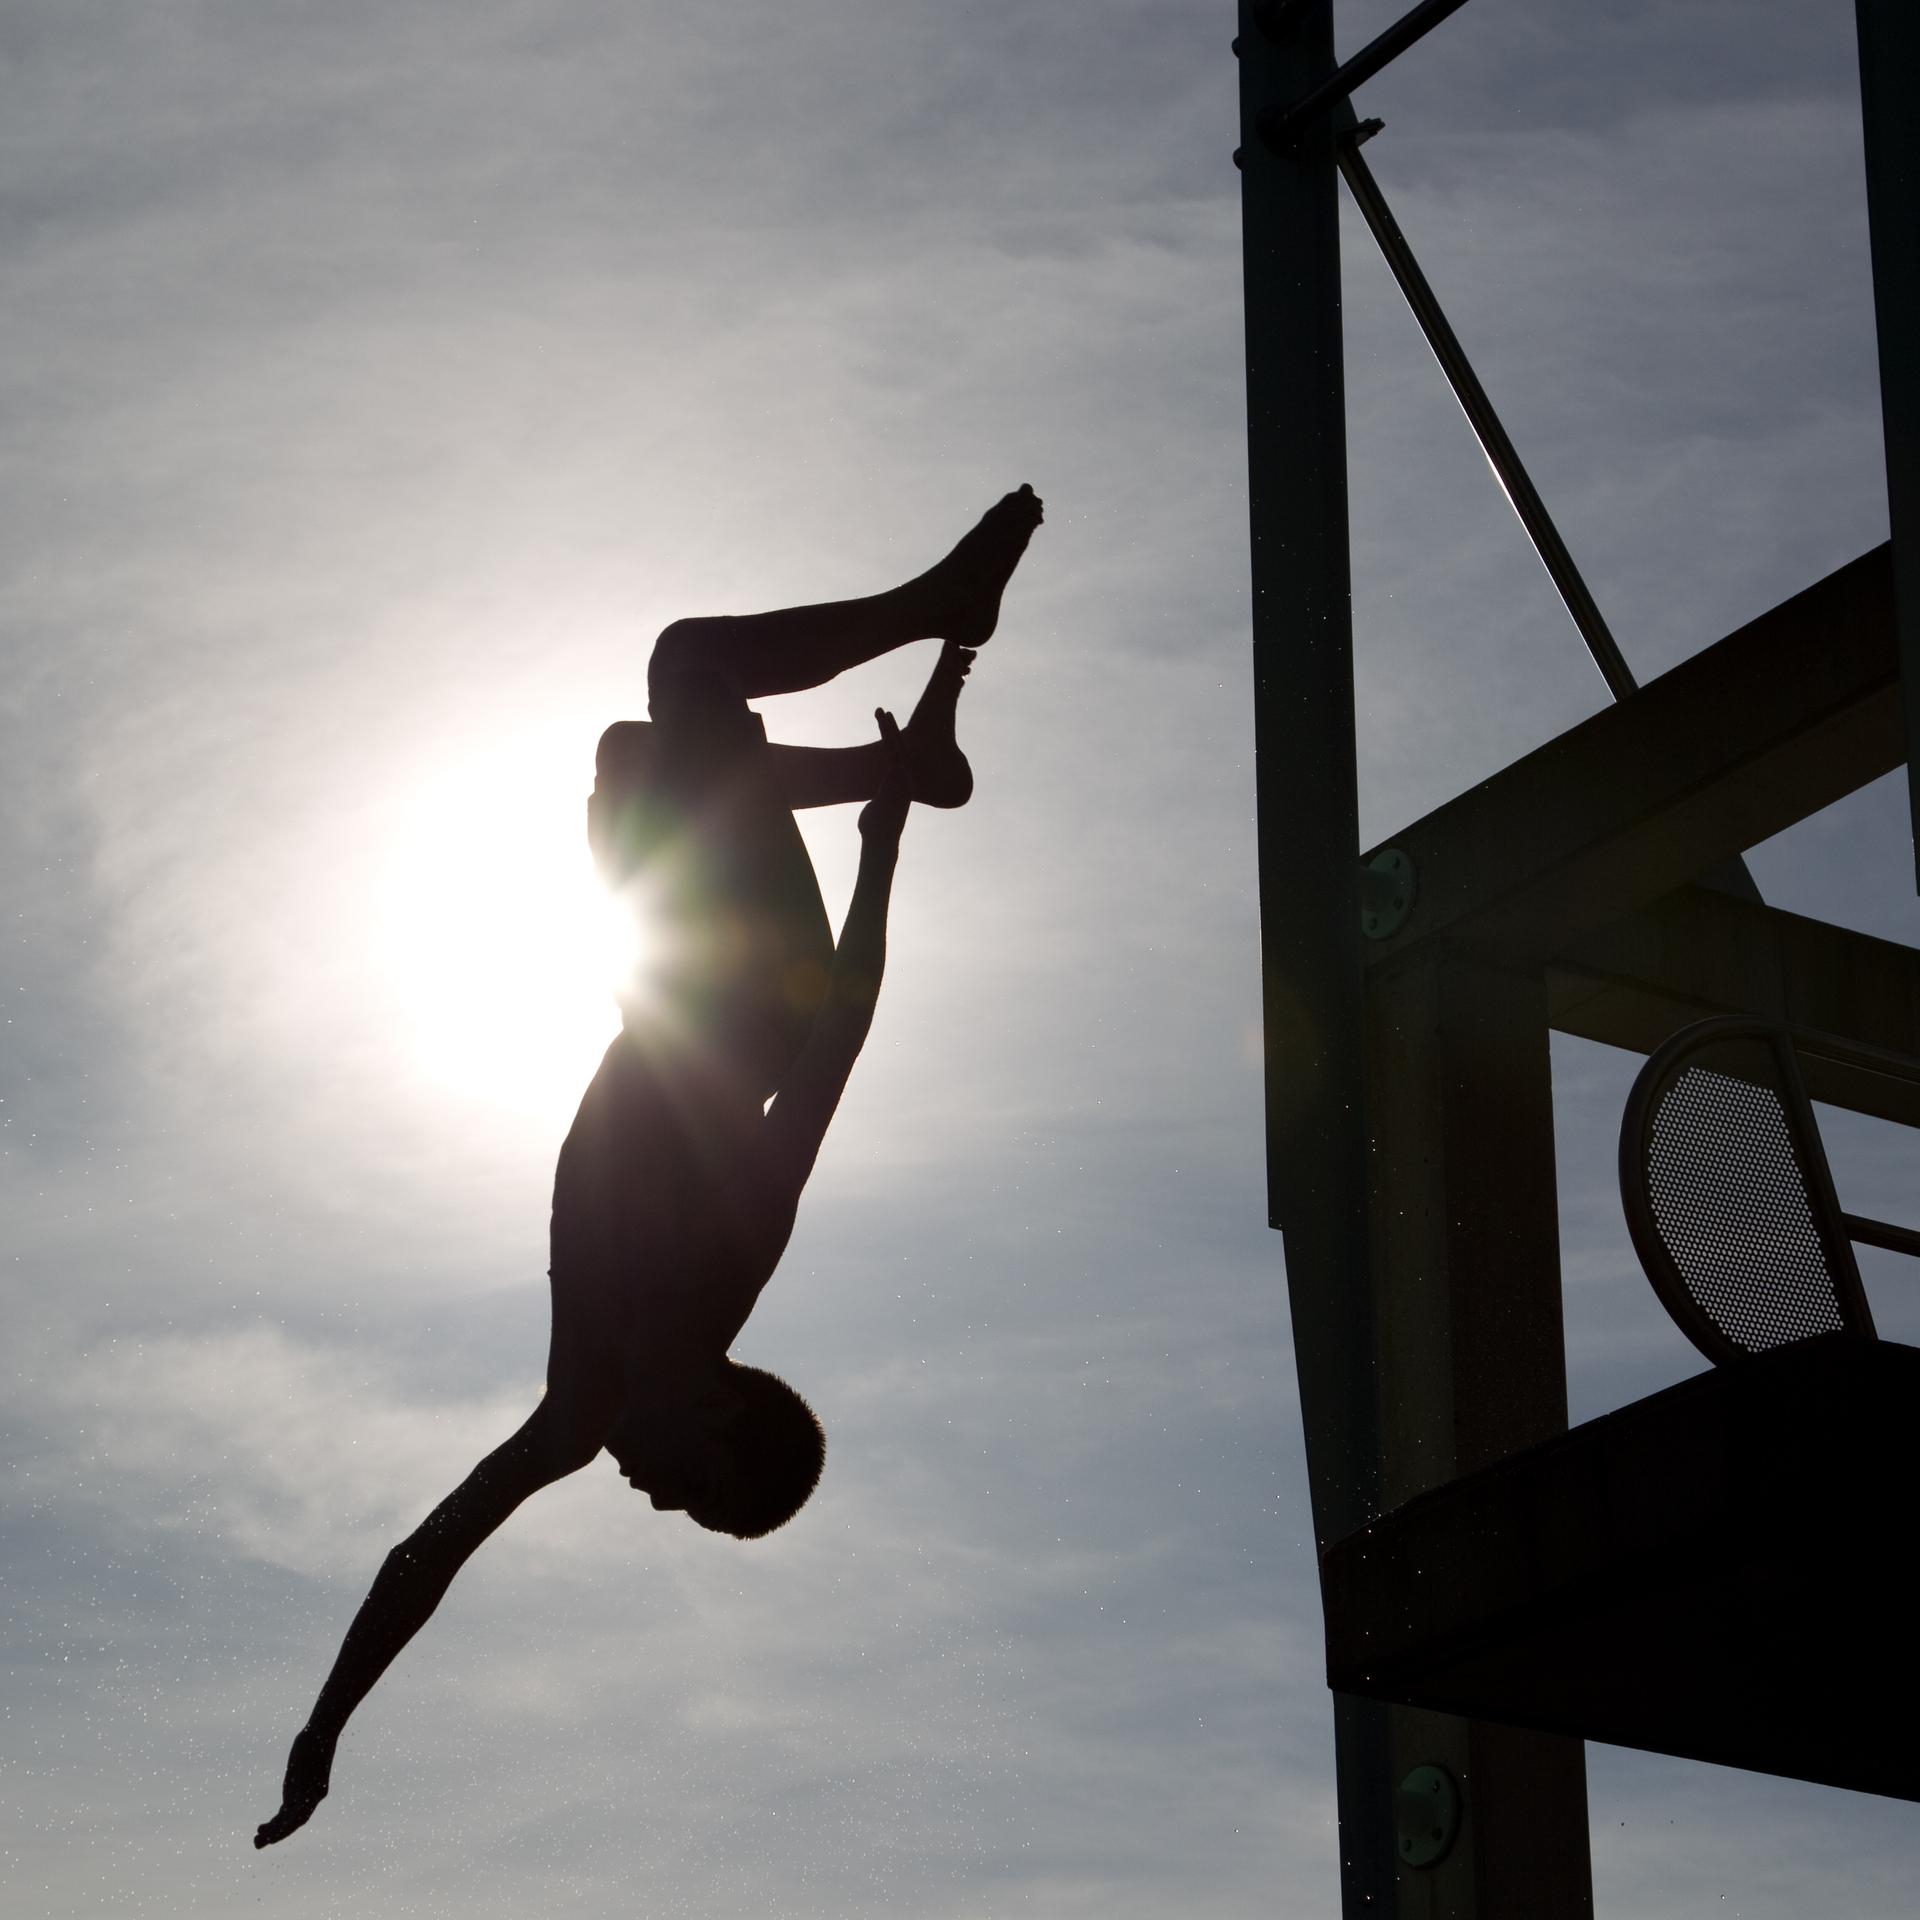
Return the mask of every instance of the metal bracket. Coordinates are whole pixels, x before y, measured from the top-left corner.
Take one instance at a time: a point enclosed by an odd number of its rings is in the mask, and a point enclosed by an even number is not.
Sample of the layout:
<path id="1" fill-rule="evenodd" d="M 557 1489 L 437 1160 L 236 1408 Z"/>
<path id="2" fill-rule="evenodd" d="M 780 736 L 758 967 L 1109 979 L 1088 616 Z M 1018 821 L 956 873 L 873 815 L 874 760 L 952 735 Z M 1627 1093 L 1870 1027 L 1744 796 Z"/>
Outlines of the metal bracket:
<path id="1" fill-rule="evenodd" d="M 1438 1865 L 1451 1848 L 1459 1826 L 1460 1798 L 1456 1784 L 1446 1769 L 1433 1763 L 1415 1767 L 1402 1780 L 1396 1792 L 1395 1817 L 1399 1859 L 1404 1866 L 1420 1871 Z"/>
<path id="2" fill-rule="evenodd" d="M 1464 0 L 1420 0 L 1407 15 L 1284 109 L 1270 108 L 1259 116 L 1258 126 L 1264 140 L 1276 153 L 1292 154 L 1308 127 L 1464 3 Z"/>
<path id="3" fill-rule="evenodd" d="M 1362 871 L 1360 878 L 1361 926 L 1364 936 L 1371 940 L 1383 940 L 1398 932 L 1410 916 L 1417 894 L 1417 874 L 1411 857 L 1403 850 L 1393 846 L 1376 853 Z"/>

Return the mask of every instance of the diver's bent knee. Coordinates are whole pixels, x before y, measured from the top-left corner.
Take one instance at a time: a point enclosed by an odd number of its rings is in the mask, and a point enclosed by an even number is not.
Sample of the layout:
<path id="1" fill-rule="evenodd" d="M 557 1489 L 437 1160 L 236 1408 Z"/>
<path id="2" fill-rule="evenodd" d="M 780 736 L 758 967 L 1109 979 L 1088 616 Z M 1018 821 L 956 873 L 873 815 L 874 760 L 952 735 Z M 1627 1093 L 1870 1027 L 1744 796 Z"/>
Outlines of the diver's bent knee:
<path id="1" fill-rule="evenodd" d="M 649 682 L 711 666 L 714 646 L 724 622 L 716 617 L 691 617 L 674 620 L 656 636 L 649 662 Z"/>

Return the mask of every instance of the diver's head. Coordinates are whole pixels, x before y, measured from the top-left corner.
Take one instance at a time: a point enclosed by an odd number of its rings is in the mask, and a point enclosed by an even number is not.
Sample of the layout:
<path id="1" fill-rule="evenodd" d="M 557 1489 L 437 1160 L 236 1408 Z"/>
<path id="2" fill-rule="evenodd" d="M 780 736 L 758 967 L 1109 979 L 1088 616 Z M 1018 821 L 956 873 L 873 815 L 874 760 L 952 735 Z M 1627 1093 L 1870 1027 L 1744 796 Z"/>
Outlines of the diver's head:
<path id="1" fill-rule="evenodd" d="M 793 1388 L 765 1370 L 725 1361 L 716 1373 L 677 1389 L 651 1391 L 623 1416 L 606 1443 L 630 1484 L 649 1495 L 657 1511 L 684 1511 L 700 1526 L 744 1540 L 761 1538 L 782 1526 L 804 1506 L 820 1480 L 825 1454 L 825 1433 L 811 1408 Z"/>

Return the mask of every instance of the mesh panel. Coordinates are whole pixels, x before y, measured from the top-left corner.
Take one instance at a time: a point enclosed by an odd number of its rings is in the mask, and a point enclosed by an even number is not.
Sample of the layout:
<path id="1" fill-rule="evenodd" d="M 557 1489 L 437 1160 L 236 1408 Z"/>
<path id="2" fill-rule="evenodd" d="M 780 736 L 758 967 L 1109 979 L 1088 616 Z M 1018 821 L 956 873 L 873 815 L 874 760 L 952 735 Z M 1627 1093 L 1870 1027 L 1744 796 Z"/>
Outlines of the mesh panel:
<path id="1" fill-rule="evenodd" d="M 1773 1084 L 1765 1049 L 1751 1048 L 1757 1073 L 1750 1079 L 1692 1064 L 1680 1073 L 1662 1093 L 1646 1137 L 1648 1195 L 1657 1229 L 1691 1296 L 1726 1338 L 1745 1351 L 1757 1352 L 1846 1327 L 1834 1273 L 1817 1227 L 1786 1109 Z"/>

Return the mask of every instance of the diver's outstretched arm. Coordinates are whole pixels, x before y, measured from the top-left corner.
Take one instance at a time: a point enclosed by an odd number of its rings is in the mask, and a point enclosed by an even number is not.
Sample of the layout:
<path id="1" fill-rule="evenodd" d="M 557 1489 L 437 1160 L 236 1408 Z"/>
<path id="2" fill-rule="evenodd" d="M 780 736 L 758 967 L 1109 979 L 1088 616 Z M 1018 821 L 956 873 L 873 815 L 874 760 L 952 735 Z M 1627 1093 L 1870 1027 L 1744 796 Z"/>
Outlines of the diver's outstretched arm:
<path id="1" fill-rule="evenodd" d="M 510 1439 L 483 1459 L 407 1540 L 391 1550 L 352 1624 L 306 1726 L 296 1736 L 288 1762 L 280 1811 L 256 1831 L 254 1844 L 259 1849 L 283 1839 L 306 1823 L 328 1790 L 333 1754 L 346 1721 L 406 1644 L 433 1613 L 463 1563 L 531 1494 L 588 1464 L 598 1452 L 603 1434 L 564 1413 L 550 1394 Z"/>

